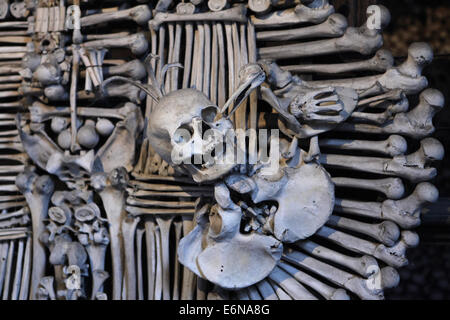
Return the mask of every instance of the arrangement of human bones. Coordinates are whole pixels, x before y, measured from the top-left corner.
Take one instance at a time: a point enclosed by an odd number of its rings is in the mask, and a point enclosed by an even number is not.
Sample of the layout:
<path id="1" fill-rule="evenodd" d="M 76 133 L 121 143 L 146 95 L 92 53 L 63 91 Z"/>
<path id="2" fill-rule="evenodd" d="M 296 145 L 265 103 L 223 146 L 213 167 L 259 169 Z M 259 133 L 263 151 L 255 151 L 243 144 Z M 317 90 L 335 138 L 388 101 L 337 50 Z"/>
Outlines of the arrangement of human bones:
<path id="1" fill-rule="evenodd" d="M 400 279 L 397 270 L 408 263 L 406 251 L 420 241 L 413 229 L 419 225 L 422 205 L 438 200 L 438 190 L 429 182 L 437 173 L 432 162 L 443 159 L 442 143 L 433 138 L 433 117 L 444 105 L 443 94 L 429 86 L 421 70 L 432 61 L 433 52 L 427 43 L 411 43 L 405 60 L 395 66 L 391 53 L 383 48 L 382 32 L 391 19 L 388 10 L 381 5 L 368 7 L 366 23 L 356 28 L 349 25 L 327 0 L 196 0 L 186 1 L 0 0 L 0 209 L 0 293 L 3 299 L 81 300 L 85 299 L 383 299 L 383 290 L 397 286 Z M 230 154 L 241 158 L 223 161 Z"/>

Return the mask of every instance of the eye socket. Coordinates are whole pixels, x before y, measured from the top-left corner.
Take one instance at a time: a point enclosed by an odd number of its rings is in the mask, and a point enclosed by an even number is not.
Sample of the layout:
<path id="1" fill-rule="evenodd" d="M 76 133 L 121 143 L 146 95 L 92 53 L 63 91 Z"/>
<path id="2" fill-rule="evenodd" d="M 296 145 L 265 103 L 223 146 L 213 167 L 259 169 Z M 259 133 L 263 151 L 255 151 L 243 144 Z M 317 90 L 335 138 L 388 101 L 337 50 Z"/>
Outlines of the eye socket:
<path id="1" fill-rule="evenodd" d="M 193 129 L 190 124 L 184 124 L 177 128 L 173 136 L 173 141 L 178 144 L 181 144 L 189 141 L 192 137 L 194 132 Z"/>
<path id="2" fill-rule="evenodd" d="M 202 120 L 208 123 L 209 123 L 213 122 L 218 112 L 218 108 L 215 106 L 209 106 L 207 107 L 201 111 L 201 114 Z"/>

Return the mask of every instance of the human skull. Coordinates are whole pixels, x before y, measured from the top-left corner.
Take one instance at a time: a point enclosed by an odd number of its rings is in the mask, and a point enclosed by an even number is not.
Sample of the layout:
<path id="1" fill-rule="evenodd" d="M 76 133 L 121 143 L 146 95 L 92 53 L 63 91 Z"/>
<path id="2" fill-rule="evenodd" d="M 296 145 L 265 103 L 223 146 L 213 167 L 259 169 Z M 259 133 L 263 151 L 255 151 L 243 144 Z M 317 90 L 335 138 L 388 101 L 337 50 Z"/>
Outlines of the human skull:
<path id="1" fill-rule="evenodd" d="M 233 161 L 219 164 L 216 160 L 226 151 L 234 151 L 236 145 L 233 139 L 227 139 L 227 146 L 234 150 L 224 150 L 222 143 L 226 140 L 227 133 L 233 128 L 232 122 L 226 118 L 215 119 L 219 109 L 201 92 L 195 89 L 182 89 L 170 93 L 161 98 L 156 108 L 149 117 L 149 142 L 162 159 L 171 165 L 179 167 L 188 171 L 196 182 L 200 182 L 217 179 L 232 170 L 235 165 Z M 206 138 L 202 137 L 202 133 L 208 136 Z"/>

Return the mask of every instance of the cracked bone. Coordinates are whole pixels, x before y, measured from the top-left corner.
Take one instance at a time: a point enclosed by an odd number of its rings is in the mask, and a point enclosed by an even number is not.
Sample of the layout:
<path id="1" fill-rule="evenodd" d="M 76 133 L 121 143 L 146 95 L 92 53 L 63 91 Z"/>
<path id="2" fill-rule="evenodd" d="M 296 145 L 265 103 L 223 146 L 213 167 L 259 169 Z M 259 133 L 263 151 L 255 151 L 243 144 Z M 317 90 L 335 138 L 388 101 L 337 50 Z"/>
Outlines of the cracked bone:
<path id="1" fill-rule="evenodd" d="M 107 217 L 109 223 L 110 245 L 112 260 L 112 265 L 113 271 L 112 275 L 113 285 L 113 291 L 112 300 L 120 300 L 122 295 L 122 288 L 124 261 L 124 251 L 122 233 L 122 224 L 126 213 L 124 208 L 125 204 L 125 187 L 127 183 L 127 173 L 123 168 L 112 170 L 108 176 L 103 173 L 96 173 L 91 178 L 91 183 L 93 187 L 100 195 Z"/>
<path id="2" fill-rule="evenodd" d="M 117 23 L 118 21 L 129 20 L 135 21 L 138 25 L 144 25 L 151 19 L 152 15 L 151 11 L 147 5 L 140 5 L 129 9 L 121 10 L 113 12 L 107 12 L 83 16 L 80 20 L 81 27 L 93 26 L 99 24 L 112 22 L 113 23 Z"/>
<path id="3" fill-rule="evenodd" d="M 368 172 L 376 174 L 387 175 L 395 175 L 409 180 L 415 182 L 427 181 L 436 176 L 436 169 L 432 167 L 428 167 L 428 163 L 438 160 L 442 160 L 444 153 L 443 145 L 437 140 L 433 138 L 426 138 L 420 141 L 420 148 L 415 152 L 408 155 L 400 155 L 393 158 L 364 157 L 332 154 L 320 154 L 320 163 L 326 166 L 343 169 Z"/>
<path id="4" fill-rule="evenodd" d="M 335 211 L 379 219 L 386 219 L 397 223 L 400 227 L 408 229 L 420 225 L 420 215 L 423 204 L 435 202 L 438 197 L 438 190 L 431 183 L 423 182 L 418 184 L 413 192 L 406 198 L 398 200 L 394 200 L 388 199 L 383 202 L 366 202 L 344 199 L 336 199 Z"/>
<path id="5" fill-rule="evenodd" d="M 394 245 L 400 236 L 400 229 L 394 222 L 390 221 L 384 221 L 380 223 L 374 224 L 370 223 L 366 223 L 356 220 L 338 216 L 332 214 L 326 224 L 332 227 L 342 228 L 346 230 L 355 231 L 368 236 L 380 242 L 389 247 Z"/>
<path id="6" fill-rule="evenodd" d="M 123 240 L 124 257 L 125 261 L 124 276 L 125 287 L 126 297 L 127 300 L 136 300 L 137 285 L 136 274 L 135 246 L 135 237 L 136 229 L 137 225 L 141 218 L 130 215 L 122 220 L 122 225 L 121 229 Z"/>
<path id="7" fill-rule="evenodd" d="M 404 194 L 405 190 L 404 184 L 400 178 L 369 179 L 362 179 L 343 177 L 333 177 L 332 180 L 336 187 L 352 188 L 370 190 L 377 191 L 383 193 L 388 199 L 392 199 L 396 200 L 401 198 Z"/>
<path id="8" fill-rule="evenodd" d="M 290 276 L 287 272 L 280 268 L 277 265 L 269 275 L 269 279 L 278 284 L 282 288 L 295 300 L 317 300 L 317 298 L 312 294 L 301 284 L 294 278 Z"/>
<path id="9" fill-rule="evenodd" d="M 231 21 L 244 23 L 247 22 L 246 9 L 244 5 L 240 4 L 232 8 L 216 12 L 196 13 L 191 13 L 183 14 L 173 13 L 159 12 L 155 14 L 153 18 L 149 22 L 149 28 L 154 30 L 158 30 L 162 24 L 170 22 L 205 22 L 209 21 L 220 22 L 224 22 Z"/>
<path id="10" fill-rule="evenodd" d="M 31 212 L 33 232 L 33 266 L 31 278 L 31 282 L 30 299 L 36 299 L 39 283 L 45 272 L 46 262 L 45 246 L 40 242 L 39 237 L 45 229 L 43 221 L 46 217 L 50 199 L 54 186 L 50 176 L 39 176 L 34 172 L 33 168 L 27 168 L 25 172 L 18 175 L 16 181 L 16 185 L 25 197 Z"/>
<path id="11" fill-rule="evenodd" d="M 302 39 L 309 38 L 326 37 L 326 38 L 330 37 L 331 38 L 341 36 L 343 35 L 347 27 L 347 20 L 343 15 L 335 13 L 330 15 L 327 20 L 320 24 L 307 27 L 299 28 L 292 28 L 284 30 L 268 31 L 260 31 L 256 32 L 256 39 L 260 41 L 285 41 Z"/>
<path id="12" fill-rule="evenodd" d="M 273 12 L 259 16 L 251 16 L 251 20 L 256 28 L 262 28 L 288 26 L 304 23 L 311 23 L 315 24 L 320 23 L 327 19 L 327 17 L 334 13 L 334 7 L 328 3 L 328 0 L 316 0 L 311 3 L 306 5 L 298 4 L 295 8 L 291 8 Z"/>
<path id="13" fill-rule="evenodd" d="M 278 46 L 264 47 L 259 49 L 259 55 L 261 59 L 270 59 L 277 60 L 281 59 L 298 58 L 337 53 L 348 52 L 357 52 L 361 54 L 368 55 L 379 49 L 383 43 L 381 32 L 384 27 L 389 23 L 390 17 L 389 11 L 383 6 L 379 5 L 380 10 L 381 28 L 379 29 L 369 28 L 369 24 L 366 22 L 360 28 L 349 27 L 341 37 L 337 38 L 300 43 L 283 45 Z"/>
<path id="14" fill-rule="evenodd" d="M 360 275 L 365 278 L 369 277 L 372 274 L 373 270 L 371 270 L 370 266 L 379 266 L 375 258 L 369 255 L 365 255 L 358 257 L 352 257 L 318 244 L 310 240 L 304 240 L 296 243 L 295 246 L 302 249 L 307 253 L 319 259 L 326 260 L 330 261 L 338 265 L 340 265 L 352 270 Z"/>
<path id="15" fill-rule="evenodd" d="M 417 139 L 425 137 L 432 134 L 435 130 L 432 121 L 434 115 L 444 107 L 444 95 L 438 90 L 429 88 L 425 90 L 419 95 L 420 101 L 418 105 L 408 112 L 396 114 L 392 122 L 389 122 L 381 126 L 366 124 L 358 124 L 342 123 L 337 129 L 341 131 L 370 133 L 381 134 L 400 134 Z"/>
<path id="16" fill-rule="evenodd" d="M 376 300 L 384 299 L 382 288 L 378 288 L 370 285 L 370 279 L 365 279 L 347 272 L 308 256 L 298 251 L 287 249 L 282 258 L 282 259 L 316 274 L 323 277 L 331 282 L 344 288 L 352 292 L 363 299 Z"/>
<path id="17" fill-rule="evenodd" d="M 408 52 L 408 56 L 407 60 L 397 67 L 392 67 L 382 74 L 373 76 L 359 77 L 348 79 L 340 79 L 317 81 L 310 81 L 311 85 L 320 87 L 329 86 L 349 87 L 355 89 L 362 96 L 377 94 L 397 89 L 401 89 L 406 95 L 415 94 L 426 88 L 428 84 L 427 78 L 421 75 L 422 69 L 432 61 L 433 57 L 433 52 L 430 46 L 425 43 L 418 42 L 410 45 Z"/>
<path id="18" fill-rule="evenodd" d="M 138 33 L 117 39 L 107 39 L 97 40 L 85 42 L 82 45 L 83 48 L 88 49 L 99 49 L 118 48 L 125 47 L 131 50 L 132 53 L 136 55 L 142 55 L 147 51 L 148 47 L 148 43 L 146 38 L 143 33 Z"/>
<path id="19" fill-rule="evenodd" d="M 373 152 L 391 156 L 392 157 L 403 155 L 407 150 L 407 143 L 405 139 L 401 136 L 397 135 L 390 135 L 386 140 L 382 141 L 355 140 L 343 139 L 320 139 L 319 144 L 321 148 L 327 148 L 339 150 L 359 150 Z"/>
<path id="20" fill-rule="evenodd" d="M 299 282 L 308 286 L 313 289 L 321 295 L 328 300 L 350 300 L 350 298 L 345 290 L 341 288 L 336 289 L 324 283 L 304 272 L 284 262 L 280 261 L 278 264 L 278 266 L 293 277 Z"/>
<path id="21" fill-rule="evenodd" d="M 401 232 L 401 239 L 394 245 L 390 247 L 387 247 L 383 244 L 377 243 L 362 239 L 340 231 L 324 226 L 315 235 L 328 240 L 349 250 L 360 254 L 364 254 L 373 256 L 376 258 L 381 260 L 390 266 L 397 268 L 407 265 L 408 261 L 405 255 L 406 249 L 417 246 L 419 241 L 417 233 L 406 230 Z"/>

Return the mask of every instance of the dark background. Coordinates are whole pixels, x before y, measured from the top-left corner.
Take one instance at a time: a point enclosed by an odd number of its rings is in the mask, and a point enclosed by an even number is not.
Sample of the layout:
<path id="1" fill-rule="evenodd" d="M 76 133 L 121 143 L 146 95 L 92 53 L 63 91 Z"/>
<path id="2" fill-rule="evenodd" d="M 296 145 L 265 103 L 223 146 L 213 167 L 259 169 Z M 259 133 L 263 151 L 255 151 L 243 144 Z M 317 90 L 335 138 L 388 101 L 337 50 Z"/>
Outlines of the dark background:
<path id="1" fill-rule="evenodd" d="M 445 95 L 446 105 L 441 112 L 434 117 L 434 123 L 436 130 L 433 136 L 440 140 L 444 145 L 447 154 L 442 162 L 436 164 L 439 176 L 432 181 L 440 191 L 440 198 L 438 202 L 425 208 L 422 213 L 422 223 L 418 230 L 421 241 L 419 247 L 408 250 L 409 265 L 399 270 L 401 282 L 397 288 L 386 292 L 386 299 L 450 299 L 450 164 L 450 38 L 450 1 L 438 0 L 330 0 L 338 12 L 348 16 L 349 24 L 357 26 L 362 25 L 366 19 L 366 8 L 372 4 L 381 4 L 387 7 L 391 13 L 391 23 L 384 32 L 384 48 L 389 49 L 392 53 L 397 63 L 402 62 L 406 57 L 408 46 L 413 42 L 423 41 L 429 43 L 432 47 L 435 55 L 433 63 L 424 70 L 424 75 L 428 78 L 430 87 L 438 89 Z"/>

